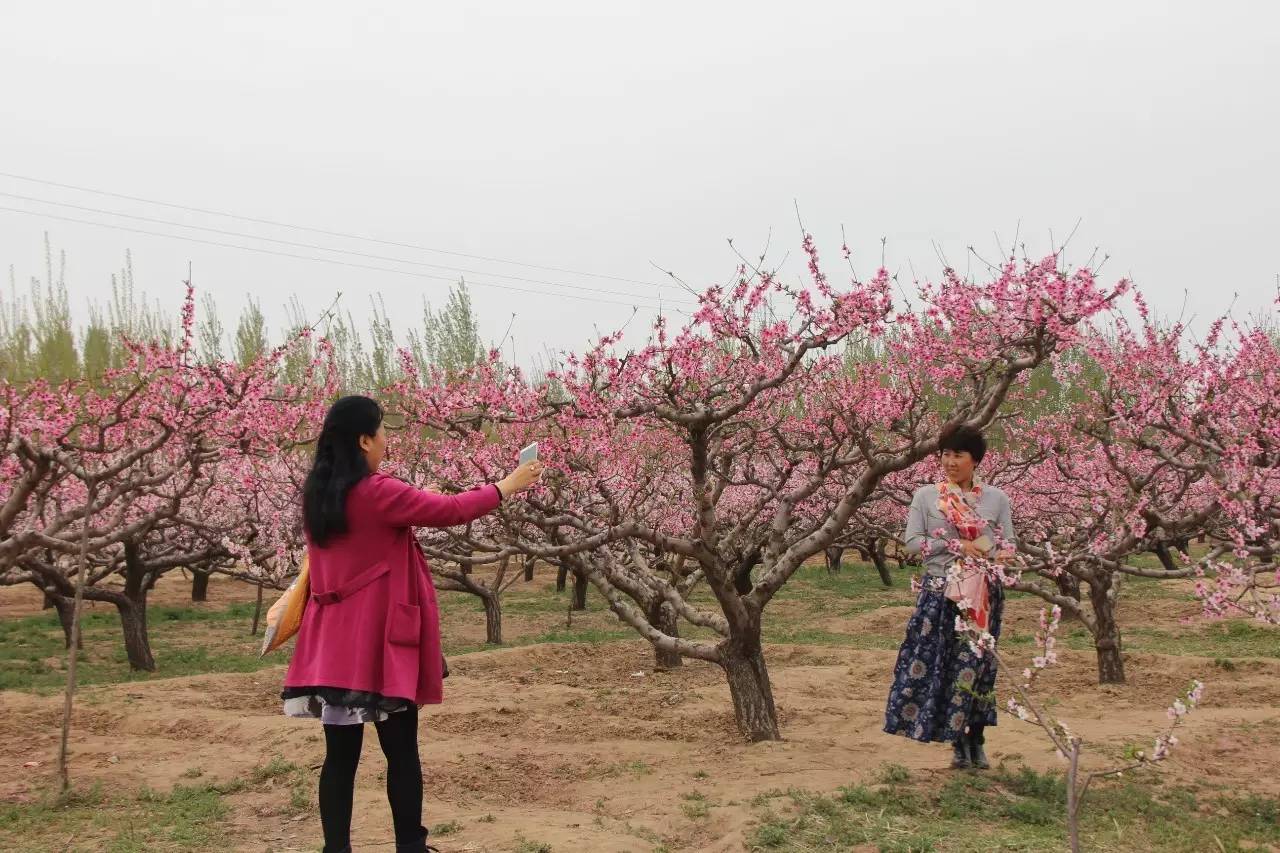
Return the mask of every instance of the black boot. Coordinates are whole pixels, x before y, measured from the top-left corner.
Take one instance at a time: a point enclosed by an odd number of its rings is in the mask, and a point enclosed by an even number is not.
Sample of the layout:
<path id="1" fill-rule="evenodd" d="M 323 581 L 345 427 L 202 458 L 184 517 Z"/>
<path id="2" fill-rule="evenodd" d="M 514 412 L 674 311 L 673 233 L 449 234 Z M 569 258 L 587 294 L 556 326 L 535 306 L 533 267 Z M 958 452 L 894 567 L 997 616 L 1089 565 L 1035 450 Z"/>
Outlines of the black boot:
<path id="1" fill-rule="evenodd" d="M 952 769 L 968 769 L 971 765 L 971 760 L 969 750 L 969 745 L 963 734 L 953 745 L 953 760 L 951 765 Z"/>
<path id="2" fill-rule="evenodd" d="M 985 770 L 990 769 L 990 764 L 984 750 L 984 738 L 983 727 L 972 727 L 967 737 L 970 757 L 973 766 L 978 769 Z"/>
<path id="3" fill-rule="evenodd" d="M 437 849 L 427 843 L 428 830 L 422 828 L 420 837 L 413 841 L 405 843 L 396 843 L 396 853 L 440 853 Z"/>

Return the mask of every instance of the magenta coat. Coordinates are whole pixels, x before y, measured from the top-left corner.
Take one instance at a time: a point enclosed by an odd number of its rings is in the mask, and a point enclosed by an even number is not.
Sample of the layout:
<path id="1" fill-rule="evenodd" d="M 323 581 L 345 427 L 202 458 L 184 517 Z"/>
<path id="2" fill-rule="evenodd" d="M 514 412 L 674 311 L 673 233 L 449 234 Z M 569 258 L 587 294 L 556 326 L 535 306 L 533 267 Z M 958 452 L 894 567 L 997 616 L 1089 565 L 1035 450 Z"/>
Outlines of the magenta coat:
<path id="1" fill-rule="evenodd" d="M 467 523 L 494 510 L 502 500 L 496 485 L 487 485 L 459 495 L 447 496 L 420 490 L 390 476 L 374 472 L 351 489 L 347 499 L 348 532 L 332 540 L 325 548 L 308 545 L 309 572 L 312 597 L 305 610 L 284 687 L 334 687 L 408 699 L 418 704 L 439 704 L 442 700 L 442 653 L 437 600 L 427 563 L 414 538 L 413 526 L 445 527 Z"/>

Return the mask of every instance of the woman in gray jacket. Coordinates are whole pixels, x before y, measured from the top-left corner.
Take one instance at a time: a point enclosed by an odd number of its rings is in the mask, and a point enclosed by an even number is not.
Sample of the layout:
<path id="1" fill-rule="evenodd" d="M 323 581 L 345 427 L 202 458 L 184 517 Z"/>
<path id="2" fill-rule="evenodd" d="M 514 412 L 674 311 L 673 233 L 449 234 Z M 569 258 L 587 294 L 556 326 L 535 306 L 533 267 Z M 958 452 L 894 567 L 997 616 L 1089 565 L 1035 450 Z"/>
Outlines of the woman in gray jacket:
<path id="1" fill-rule="evenodd" d="M 927 742 L 941 742 L 953 744 L 953 768 L 990 767 L 984 749 L 984 729 L 996 723 L 994 692 L 996 667 L 991 655 L 979 657 L 954 628 L 960 607 L 947 593 L 947 575 L 953 562 L 962 557 L 993 558 L 1014 543 L 1010 501 L 1003 491 L 975 480 L 974 471 L 986 453 L 986 441 L 978 430 L 962 426 L 944 435 L 940 442 L 940 461 L 946 480 L 919 488 L 913 496 L 904 539 L 908 553 L 921 554 L 926 571 L 916 606 L 899 653 L 886 710 L 885 732 Z M 973 608 L 969 618 L 998 638 L 1005 594 L 999 583 L 980 581 L 975 574 L 966 591 Z M 959 557 L 951 543 L 958 543 Z"/>

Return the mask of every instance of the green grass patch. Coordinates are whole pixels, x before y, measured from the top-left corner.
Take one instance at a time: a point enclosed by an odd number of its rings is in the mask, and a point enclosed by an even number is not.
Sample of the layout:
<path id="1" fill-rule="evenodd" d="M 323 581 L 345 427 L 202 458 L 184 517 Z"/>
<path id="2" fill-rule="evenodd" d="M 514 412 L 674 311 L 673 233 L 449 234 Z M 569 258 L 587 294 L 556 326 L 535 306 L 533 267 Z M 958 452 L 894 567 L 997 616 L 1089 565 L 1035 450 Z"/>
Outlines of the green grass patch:
<path id="1" fill-rule="evenodd" d="M 901 774 L 881 772 L 880 779 L 893 778 L 892 784 L 841 788 L 831 796 L 795 790 L 755 803 L 760 815 L 747 844 L 749 851 L 793 851 L 797 853 L 833 853 L 868 844 L 885 851 L 936 851 L 950 853 L 977 853 L 990 850 L 1059 851 L 1065 846 L 1065 788 L 1061 775 L 1001 768 L 991 772 L 955 774 L 942 783 L 901 781 Z M 1199 795 L 1187 788 L 1162 786 L 1157 776 L 1104 783 L 1092 787 L 1082 811 L 1083 844 L 1088 850 L 1159 850 L 1174 853 L 1214 850 L 1237 851 L 1280 841 L 1280 807 L 1275 800 L 1256 797 L 1236 798 Z"/>
<path id="2" fill-rule="evenodd" d="M 536 616 L 554 614 L 562 617 L 568 609 L 572 594 L 572 584 L 561 593 L 545 588 L 530 589 L 518 584 L 502 595 L 501 606 L 504 615 Z M 464 592 L 448 591 L 440 594 L 439 603 L 442 614 L 463 613 L 482 613 L 484 609 L 482 600 L 477 596 Z M 575 615 L 602 612 L 608 609 L 602 598 L 592 590 L 588 593 L 586 610 L 575 611 Z"/>
<path id="3" fill-rule="evenodd" d="M 157 606 L 148 611 L 149 636 L 158 671 L 152 673 L 131 671 L 125 654 L 119 617 L 113 610 L 97 609 L 82 616 L 83 647 L 78 657 L 78 682 L 85 686 L 224 672 L 251 672 L 286 661 L 281 654 L 258 658 L 261 637 L 249 636 L 254 604 L 237 603 L 222 608 Z M 53 610 L 38 615 L 0 621 L 0 690 L 12 689 L 46 693 L 61 689 L 65 682 L 66 651 L 61 627 Z"/>
<path id="4" fill-rule="evenodd" d="M 885 763 L 879 769 L 876 775 L 877 781 L 883 784 L 890 785 L 898 785 L 907 783 L 911 781 L 911 775 L 908 769 L 901 765 L 894 763 Z"/>
<path id="5" fill-rule="evenodd" d="M 639 639 L 638 635 L 630 629 L 613 629 L 583 628 L 581 629 L 551 629 L 539 634 L 519 636 L 504 640 L 502 648 L 520 647 L 537 644 L 598 644 Z M 451 642 L 445 637 L 444 650 L 447 655 L 455 655 L 494 649 L 494 646 L 481 643 Z"/>
<path id="6" fill-rule="evenodd" d="M 1280 630 L 1248 620 L 1237 619 L 1214 622 L 1202 622 L 1174 631 L 1147 627 L 1121 628 L 1123 648 L 1127 651 L 1169 655 L 1213 658 L 1216 665 L 1229 671 L 1234 665 L 1230 661 L 1245 658 L 1280 658 Z M 1083 627 L 1072 627 L 1059 633 L 1059 644 L 1074 651 L 1091 651 L 1094 647 L 1092 636 Z M 1035 636 L 1026 632 L 1009 631 L 1001 640 L 1009 647 L 1032 647 Z"/>
<path id="7" fill-rule="evenodd" d="M 516 838 L 516 842 L 515 853 L 554 853 L 552 846 L 548 843 L 528 839 L 518 832 Z"/>
<path id="8" fill-rule="evenodd" d="M 849 634 L 777 623 L 770 625 L 766 619 L 763 635 L 765 643 L 842 647 L 860 649 L 875 649 L 886 650 L 897 649 L 902 642 L 901 637 L 875 634 Z"/>
<path id="9" fill-rule="evenodd" d="M 911 570 L 899 571 L 891 569 L 892 586 L 885 587 L 874 567 L 869 564 L 847 561 L 842 563 L 840 571 L 832 573 L 822 566 L 808 565 L 800 567 L 777 598 L 819 598 L 829 604 L 832 598 L 872 600 L 875 606 L 904 602 L 910 604 L 915 598 L 910 589 Z"/>
<path id="10" fill-rule="evenodd" d="M 1216 622 L 1201 623 L 1174 632 L 1140 627 L 1130 629 L 1125 636 L 1125 646 L 1131 650 L 1173 655 L 1190 655 L 1213 658 L 1240 658 L 1257 657 L 1280 658 L 1280 630 L 1250 620 L 1228 620 Z"/>
<path id="11" fill-rule="evenodd" d="M 112 608 L 99 605 L 83 617 L 84 647 L 80 659 L 80 681 L 85 686 L 213 673 L 250 672 L 284 663 L 287 653 L 258 658 L 259 638 L 247 634 L 255 605 L 250 601 L 217 607 L 201 605 L 151 607 L 149 614 L 151 642 L 157 665 L 157 673 L 131 672 L 124 653 L 118 616 Z M 819 565 L 803 566 L 781 590 L 764 618 L 764 638 L 767 643 L 894 651 L 902 641 L 900 628 L 885 634 L 824 629 L 820 620 L 853 616 L 887 606 L 910 606 L 914 600 L 908 580 L 912 570 L 892 570 L 894 586 L 885 588 L 872 565 L 847 561 L 836 574 Z M 522 617 L 520 632 L 507 627 L 505 647 L 541 644 L 598 644 L 638 639 L 636 633 L 612 617 L 599 594 L 589 593 L 587 610 L 575 614 L 574 628 L 565 628 L 563 616 L 572 590 L 556 593 L 546 586 L 514 587 L 504 598 L 504 613 Z M 1202 656 L 1225 662 L 1219 667 L 1228 672 L 1234 661 L 1251 658 L 1280 658 L 1280 632 L 1242 619 L 1200 624 L 1184 629 L 1128 628 L 1122 623 L 1126 651 Z M 63 687 L 66 652 L 56 614 L 52 611 L 0 622 L 0 688 L 50 693 Z M 1131 578 L 1121 592 L 1128 598 L 1167 596 L 1189 598 L 1185 590 L 1159 580 Z M 470 622 L 480 610 L 480 601 L 472 595 L 441 595 L 442 609 Z M 1065 648 L 1090 652 L 1093 640 L 1083 628 L 1067 623 L 1059 640 Z M 454 638 L 445 632 L 445 653 L 455 655 L 493 648 L 471 638 Z M 1010 648 L 1030 648 L 1032 635 L 1009 630 L 1003 640 Z M 719 608 L 704 583 L 695 591 L 694 602 L 714 613 Z M 685 624 L 680 631 L 687 638 L 715 642 L 714 632 Z"/>
<path id="12" fill-rule="evenodd" d="M 693 802 L 685 802 L 681 804 L 681 811 L 686 817 L 692 820 L 699 820 L 706 819 L 710 814 L 710 807 L 705 801 L 695 801 Z"/>
<path id="13" fill-rule="evenodd" d="M 226 837 L 220 825 L 228 810 L 220 792 L 212 786 L 177 786 L 166 794 L 144 790 L 133 795 L 106 795 L 98 787 L 29 805 L 0 804 L 0 849 L 19 850 L 106 851 L 110 853 L 143 853 L 149 851 L 226 850 Z"/>
<path id="14" fill-rule="evenodd" d="M 621 762 L 607 765 L 592 776 L 599 778 L 616 778 L 626 776 L 636 778 L 649 775 L 653 772 L 652 768 L 644 762 L 637 760 L 627 762 Z"/>
<path id="15" fill-rule="evenodd" d="M 567 612 L 572 593 L 570 588 L 564 592 L 558 593 L 551 590 L 535 593 L 509 592 L 503 597 L 502 608 L 504 613 L 529 616 L 552 614 L 562 616 Z M 586 610 L 575 611 L 575 615 L 586 613 L 600 612 L 606 610 L 604 602 L 598 594 L 588 594 Z"/>
<path id="16" fill-rule="evenodd" d="M 271 760 L 268 764 L 255 767 L 249 774 L 249 783 L 257 785 L 272 779 L 290 776 L 301 772 L 301 768 L 296 764 L 277 756 Z"/>
<path id="17" fill-rule="evenodd" d="M 461 824 L 455 820 L 436 825 L 430 829 L 430 836 L 441 837 L 456 834 L 462 830 Z"/>

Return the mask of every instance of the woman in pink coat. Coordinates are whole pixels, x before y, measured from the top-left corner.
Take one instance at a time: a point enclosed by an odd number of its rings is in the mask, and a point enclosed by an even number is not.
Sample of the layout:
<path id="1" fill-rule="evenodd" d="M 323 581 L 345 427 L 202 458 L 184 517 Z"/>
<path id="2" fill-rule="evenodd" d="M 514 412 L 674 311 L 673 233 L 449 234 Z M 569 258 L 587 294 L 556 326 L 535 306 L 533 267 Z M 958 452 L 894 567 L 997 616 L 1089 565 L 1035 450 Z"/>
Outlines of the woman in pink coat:
<path id="1" fill-rule="evenodd" d="M 436 597 L 427 564 L 413 536 L 413 526 L 443 527 L 464 524 L 495 510 L 504 498 L 530 487 L 542 473 L 541 462 L 525 463 L 503 480 L 452 497 L 424 491 L 377 471 L 387 452 L 382 407 L 368 397 L 350 396 L 338 400 L 327 413 L 303 492 L 303 517 L 308 546 L 311 593 L 282 691 L 286 715 L 321 719 L 325 730 L 326 756 L 320 776 L 319 801 L 326 853 L 348 852 L 355 775 L 362 747 L 364 722 L 374 723 L 387 763 L 387 794 L 392 812 L 397 851 L 428 851 L 427 831 L 421 824 L 423 785 L 417 741 L 418 707 L 442 701 L 443 660 Z"/>

